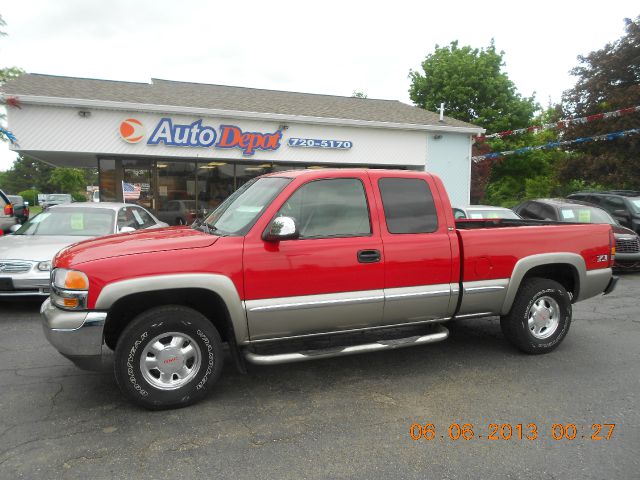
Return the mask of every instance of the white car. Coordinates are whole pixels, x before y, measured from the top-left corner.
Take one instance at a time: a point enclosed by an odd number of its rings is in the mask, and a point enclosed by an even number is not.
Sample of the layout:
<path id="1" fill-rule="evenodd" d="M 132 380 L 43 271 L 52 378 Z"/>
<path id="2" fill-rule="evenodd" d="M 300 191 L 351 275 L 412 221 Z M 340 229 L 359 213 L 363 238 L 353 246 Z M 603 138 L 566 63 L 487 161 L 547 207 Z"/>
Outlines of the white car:
<path id="1" fill-rule="evenodd" d="M 0 298 L 8 297 L 38 295 L 49 296 L 49 279 L 51 262 L 56 253 L 67 246 L 84 240 L 107 235 L 169 226 L 159 220 L 145 209 L 137 205 L 121 203 L 92 203 L 87 202 L 53 206 L 32 218 L 21 226 L 12 226 L 13 234 L 0 237 Z"/>
<path id="2" fill-rule="evenodd" d="M 453 207 L 454 218 L 457 220 L 460 219 L 522 219 L 519 215 L 512 210 L 502 207 L 479 205 L 472 205 L 464 207 Z"/>

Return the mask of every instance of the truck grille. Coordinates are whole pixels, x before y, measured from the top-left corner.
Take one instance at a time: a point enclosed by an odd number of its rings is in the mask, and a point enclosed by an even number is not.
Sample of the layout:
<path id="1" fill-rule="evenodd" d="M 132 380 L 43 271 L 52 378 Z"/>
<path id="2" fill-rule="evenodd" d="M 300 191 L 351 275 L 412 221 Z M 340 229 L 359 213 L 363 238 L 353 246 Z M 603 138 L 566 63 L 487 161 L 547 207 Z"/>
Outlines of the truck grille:
<path id="1" fill-rule="evenodd" d="M 640 237 L 636 237 L 632 239 L 620 239 L 620 238 L 616 240 L 616 253 L 636 253 L 640 252 Z"/>
<path id="2" fill-rule="evenodd" d="M 0 261 L 0 277 L 2 274 L 15 273 L 25 273 L 31 270 L 32 264 L 27 262 L 13 261 L 9 261 L 3 260 L 5 261 Z"/>

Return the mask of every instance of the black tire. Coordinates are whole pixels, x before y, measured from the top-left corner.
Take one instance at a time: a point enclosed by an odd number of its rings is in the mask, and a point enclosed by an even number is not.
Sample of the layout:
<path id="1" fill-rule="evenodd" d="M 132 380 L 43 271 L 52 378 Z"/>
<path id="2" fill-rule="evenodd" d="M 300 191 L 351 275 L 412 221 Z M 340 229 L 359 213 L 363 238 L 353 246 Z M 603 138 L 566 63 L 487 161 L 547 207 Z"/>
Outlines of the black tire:
<path id="1" fill-rule="evenodd" d="M 500 324 L 503 333 L 510 343 L 522 351 L 529 354 L 540 354 L 547 353 L 553 350 L 563 341 L 569 330 L 572 317 L 572 307 L 570 297 L 565 288 L 557 282 L 549 279 L 539 278 L 529 278 L 522 283 L 509 313 L 501 318 Z M 551 322 L 550 326 L 546 327 L 541 325 Z M 557 324 L 550 321 L 557 318 Z M 530 324 L 530 315 L 532 319 L 533 328 Z M 535 309 L 540 309 L 540 313 L 535 313 Z"/>
<path id="2" fill-rule="evenodd" d="M 223 364 L 223 351 L 221 339 L 217 330 L 207 318 L 193 309 L 176 305 L 171 305 L 150 309 L 138 315 L 125 329 L 120 336 L 115 351 L 114 373 L 117 384 L 125 396 L 135 404 L 151 410 L 156 410 L 185 407 L 199 401 L 206 396 L 213 387 L 221 373 Z M 141 358 L 145 349 L 149 352 L 144 356 L 154 362 L 157 353 L 157 369 L 141 369 Z M 160 367 L 164 370 L 180 367 L 184 369 L 174 373 L 164 371 L 165 378 L 163 383 Z M 191 345 L 192 357 L 178 354 Z M 184 341 L 179 347 L 170 345 L 169 340 L 174 339 L 179 342 L 182 337 Z M 162 342 L 164 350 L 153 350 L 150 345 Z M 166 388 L 160 388 L 150 382 L 154 380 L 158 384 Z M 172 386 L 170 382 L 179 382 Z"/>

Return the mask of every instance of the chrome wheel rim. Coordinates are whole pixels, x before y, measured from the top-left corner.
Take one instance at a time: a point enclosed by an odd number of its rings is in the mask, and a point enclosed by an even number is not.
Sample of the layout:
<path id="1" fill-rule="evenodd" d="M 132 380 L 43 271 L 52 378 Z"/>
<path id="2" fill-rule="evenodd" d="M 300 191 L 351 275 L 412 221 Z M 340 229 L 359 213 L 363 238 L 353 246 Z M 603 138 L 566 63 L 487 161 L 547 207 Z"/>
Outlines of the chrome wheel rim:
<path id="1" fill-rule="evenodd" d="M 551 297 L 547 296 L 542 296 L 536 300 L 530 308 L 528 314 L 528 327 L 533 337 L 537 339 L 547 339 L 555 333 L 559 325 L 560 315 L 561 314 L 559 305 L 557 301 Z"/>
<path id="2" fill-rule="evenodd" d="M 140 369 L 145 380 L 154 387 L 163 390 L 174 390 L 180 388 L 190 382 L 197 374 L 200 368 L 202 356 L 199 346 L 191 336 L 181 332 L 167 332 L 157 336 L 148 343 L 142 352 L 140 359 Z"/>

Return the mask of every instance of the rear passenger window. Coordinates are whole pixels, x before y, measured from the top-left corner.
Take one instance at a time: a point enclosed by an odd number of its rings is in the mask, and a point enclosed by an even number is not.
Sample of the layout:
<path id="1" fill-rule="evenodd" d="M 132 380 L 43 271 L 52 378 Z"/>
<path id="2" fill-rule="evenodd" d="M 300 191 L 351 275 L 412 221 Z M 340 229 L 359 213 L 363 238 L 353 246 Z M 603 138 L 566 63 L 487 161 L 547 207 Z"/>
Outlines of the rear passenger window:
<path id="1" fill-rule="evenodd" d="M 299 188 L 280 209 L 278 216 L 294 217 L 300 233 L 300 238 L 345 237 L 371 235 L 371 229 L 365 191 L 362 183 L 359 179 L 344 178 L 312 181 Z"/>
<path id="2" fill-rule="evenodd" d="M 436 231 L 438 227 L 438 221 L 433 197 L 427 183 L 423 179 L 403 178 L 381 178 L 378 183 L 382 199 L 383 207 L 385 213 L 387 228 L 390 233 L 398 234 L 419 233 L 430 233 Z"/>

